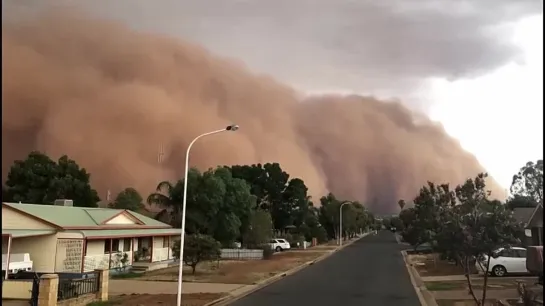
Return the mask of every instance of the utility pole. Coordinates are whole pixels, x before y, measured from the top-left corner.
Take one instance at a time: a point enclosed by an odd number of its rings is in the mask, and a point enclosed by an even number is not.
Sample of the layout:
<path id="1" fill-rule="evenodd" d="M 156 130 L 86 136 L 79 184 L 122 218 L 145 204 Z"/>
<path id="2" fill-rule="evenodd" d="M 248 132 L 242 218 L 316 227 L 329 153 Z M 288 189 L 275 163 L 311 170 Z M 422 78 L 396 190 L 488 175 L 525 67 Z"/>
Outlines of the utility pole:
<path id="1" fill-rule="evenodd" d="M 165 154 L 164 145 L 165 144 L 159 144 L 158 153 L 158 158 L 157 160 L 159 165 L 161 165 L 163 163 Z"/>

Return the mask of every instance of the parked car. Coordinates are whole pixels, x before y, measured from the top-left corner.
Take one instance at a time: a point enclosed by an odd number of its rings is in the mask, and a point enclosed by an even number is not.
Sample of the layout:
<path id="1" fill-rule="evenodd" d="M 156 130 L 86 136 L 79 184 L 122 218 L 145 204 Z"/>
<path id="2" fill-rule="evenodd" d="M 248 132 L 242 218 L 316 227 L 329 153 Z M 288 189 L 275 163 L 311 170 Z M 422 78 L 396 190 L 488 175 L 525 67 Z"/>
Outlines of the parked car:
<path id="1" fill-rule="evenodd" d="M 519 247 L 512 247 L 510 248 L 501 248 L 496 251 L 490 260 L 489 273 L 494 276 L 502 277 L 510 273 L 528 273 L 526 266 L 527 249 Z M 477 270 L 483 273 L 488 259 L 488 256 L 485 255 L 480 258 L 480 264 L 476 261 L 476 266 Z"/>
<path id="2" fill-rule="evenodd" d="M 269 244 L 271 247 L 271 249 L 276 250 L 274 251 L 279 252 L 290 249 L 290 243 L 284 239 L 274 238 L 276 239 L 271 239 Z"/>

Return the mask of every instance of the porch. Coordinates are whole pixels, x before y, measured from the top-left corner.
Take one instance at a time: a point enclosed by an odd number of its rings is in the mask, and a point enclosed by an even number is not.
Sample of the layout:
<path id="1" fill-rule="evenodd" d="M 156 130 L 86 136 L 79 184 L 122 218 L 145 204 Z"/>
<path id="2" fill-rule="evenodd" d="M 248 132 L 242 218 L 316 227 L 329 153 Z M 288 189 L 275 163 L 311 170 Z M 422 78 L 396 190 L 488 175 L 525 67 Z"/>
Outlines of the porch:
<path id="1" fill-rule="evenodd" d="M 129 269 L 144 271 L 162 268 L 167 266 L 174 258 L 171 246 L 173 245 L 175 236 L 144 236 L 142 237 L 125 237 L 102 239 L 104 238 L 87 238 L 85 246 L 85 255 L 83 259 L 83 272 L 92 271 L 98 269 L 105 269 L 123 271 Z"/>

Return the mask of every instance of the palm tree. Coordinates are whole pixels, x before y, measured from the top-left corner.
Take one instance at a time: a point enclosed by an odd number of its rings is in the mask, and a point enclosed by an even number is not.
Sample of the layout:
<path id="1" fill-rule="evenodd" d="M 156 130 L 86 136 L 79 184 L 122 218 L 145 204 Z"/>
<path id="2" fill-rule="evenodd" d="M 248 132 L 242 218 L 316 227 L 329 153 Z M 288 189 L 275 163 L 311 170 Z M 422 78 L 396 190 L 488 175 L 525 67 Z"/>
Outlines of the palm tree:
<path id="1" fill-rule="evenodd" d="M 181 225 L 183 194 L 183 180 L 178 180 L 175 185 L 168 181 L 163 181 L 158 184 L 155 192 L 150 194 L 147 198 L 147 203 L 151 205 L 157 205 L 163 209 L 156 215 L 156 219 L 170 224 L 175 227 L 180 227 Z"/>
<path id="2" fill-rule="evenodd" d="M 406 204 L 404 200 L 402 200 L 402 199 L 398 201 L 398 206 L 399 206 L 402 211 L 403 209 L 404 208 Z"/>

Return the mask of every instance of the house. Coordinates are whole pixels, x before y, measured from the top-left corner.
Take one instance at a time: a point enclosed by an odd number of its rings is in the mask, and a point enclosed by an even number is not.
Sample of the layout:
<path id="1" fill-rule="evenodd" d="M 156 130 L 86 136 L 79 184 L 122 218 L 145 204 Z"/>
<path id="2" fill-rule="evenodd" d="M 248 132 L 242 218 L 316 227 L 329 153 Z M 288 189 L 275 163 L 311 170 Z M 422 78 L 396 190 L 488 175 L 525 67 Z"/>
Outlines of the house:
<path id="1" fill-rule="evenodd" d="M 526 246 L 531 245 L 543 245 L 543 204 L 541 203 L 536 207 L 525 207 L 515 208 L 513 211 L 513 215 L 515 219 L 523 224 L 525 229 L 525 240 L 521 242 Z"/>
<path id="2" fill-rule="evenodd" d="M 123 266 L 147 266 L 165 267 L 173 258 L 172 247 L 174 240 L 179 240 L 181 230 L 173 228 L 169 225 L 137 213 L 126 210 L 102 208 L 73 207 L 71 200 L 59 200 L 53 205 L 46 205 L 7 203 L 2 203 L 2 252 L 9 262 L 9 254 L 29 254 L 32 262 L 34 271 L 46 273 L 81 273 L 101 269 L 112 269 Z"/>

